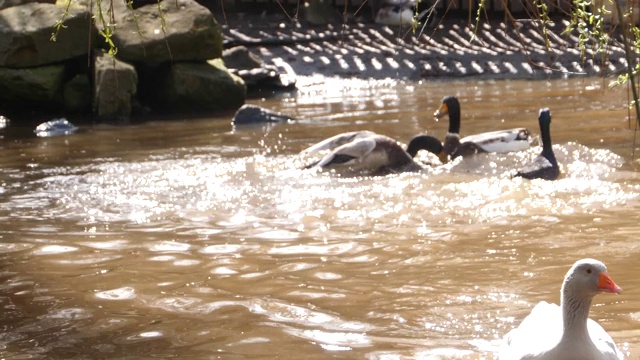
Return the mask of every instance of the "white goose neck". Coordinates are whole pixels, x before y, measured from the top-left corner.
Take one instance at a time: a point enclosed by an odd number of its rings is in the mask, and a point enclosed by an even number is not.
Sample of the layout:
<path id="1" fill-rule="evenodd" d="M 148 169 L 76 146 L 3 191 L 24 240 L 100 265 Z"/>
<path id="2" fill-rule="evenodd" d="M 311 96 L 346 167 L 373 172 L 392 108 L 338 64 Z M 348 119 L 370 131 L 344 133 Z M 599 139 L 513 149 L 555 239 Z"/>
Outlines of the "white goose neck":
<path id="1" fill-rule="evenodd" d="M 561 307 L 563 320 L 563 338 L 584 338 L 589 339 L 589 335 L 587 327 L 587 323 L 592 299 L 590 297 L 586 299 L 581 297 L 572 295 L 567 292 L 563 291 L 561 303 Z"/>

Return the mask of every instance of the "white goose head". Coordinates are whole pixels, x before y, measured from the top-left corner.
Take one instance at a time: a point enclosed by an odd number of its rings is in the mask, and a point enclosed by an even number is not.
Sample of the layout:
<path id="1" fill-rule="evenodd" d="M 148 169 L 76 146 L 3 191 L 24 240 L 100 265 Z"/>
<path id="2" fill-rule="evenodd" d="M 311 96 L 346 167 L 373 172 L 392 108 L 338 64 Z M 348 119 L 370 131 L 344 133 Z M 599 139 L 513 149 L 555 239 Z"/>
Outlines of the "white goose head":
<path id="1" fill-rule="evenodd" d="M 563 283 L 562 290 L 563 300 L 565 296 L 570 296 L 574 298 L 586 299 L 590 299 L 599 293 L 603 292 L 616 293 L 620 293 L 622 290 L 611 278 L 608 274 L 606 266 L 601 262 L 594 259 L 587 258 L 577 261 L 567 273 Z"/>

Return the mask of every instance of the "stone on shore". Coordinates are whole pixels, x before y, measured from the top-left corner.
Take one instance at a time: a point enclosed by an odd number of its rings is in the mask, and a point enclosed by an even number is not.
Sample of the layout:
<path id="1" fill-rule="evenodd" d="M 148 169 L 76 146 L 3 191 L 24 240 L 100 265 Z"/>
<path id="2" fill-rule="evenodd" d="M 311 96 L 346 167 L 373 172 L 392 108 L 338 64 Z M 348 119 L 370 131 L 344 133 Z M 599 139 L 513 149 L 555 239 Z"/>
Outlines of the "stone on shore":
<path id="1" fill-rule="evenodd" d="M 161 87 L 160 101 L 171 111 L 199 112 L 204 111 L 219 111 L 236 109 L 244 103 L 246 95 L 246 87 L 242 79 L 228 72 L 219 59 L 208 62 L 196 63 L 177 63 L 172 65 Z"/>
<path id="2" fill-rule="evenodd" d="M 126 8 L 122 1 L 114 1 L 117 29 L 112 38 L 118 49 L 117 56 L 125 61 L 155 64 L 166 62 L 207 60 L 213 58 L 219 58 L 222 53 L 222 38 L 218 23 L 210 11 L 193 0 L 164 0 L 159 3 L 163 11 L 160 16 L 157 3 L 141 6 L 135 10 L 135 20 L 133 11 Z M 165 24 L 163 29 L 163 19 Z"/>
<path id="3" fill-rule="evenodd" d="M 8 107 L 14 107 L 27 106 L 30 108 L 43 105 L 47 107 L 51 107 L 62 104 L 61 88 L 65 71 L 65 66 L 60 64 L 22 69 L 0 68 L 0 104 L 3 103 Z"/>
<path id="4" fill-rule="evenodd" d="M 224 62 L 226 67 L 230 69 L 241 70 L 248 70 L 263 67 L 265 63 L 259 56 L 252 52 L 245 46 L 236 46 L 229 49 L 225 49 L 222 54 L 222 58 Z"/>
<path id="5" fill-rule="evenodd" d="M 38 137 L 51 137 L 69 135 L 74 133 L 79 129 L 65 118 L 60 118 L 39 124 L 34 130 L 34 134 Z"/>
<path id="6" fill-rule="evenodd" d="M 64 109 L 71 112 L 80 113 L 85 112 L 91 108 L 91 96 L 92 90 L 88 74 L 77 74 L 63 85 Z"/>
<path id="7" fill-rule="evenodd" d="M 135 68 L 131 65 L 117 59 L 110 55 L 101 52 L 96 55 L 94 59 L 94 70 L 93 74 L 94 94 L 93 106 L 95 115 L 100 119 L 109 121 L 118 120 L 129 120 L 132 110 L 132 104 L 137 91 L 137 87 L 138 77 Z"/>
<path id="8" fill-rule="evenodd" d="M 34 2 L 46 3 L 50 3 L 52 4 L 56 2 L 53 0 L 36 0 L 38 1 L 30 0 L 0 0 L 0 10 L 11 7 Z"/>
<path id="9" fill-rule="evenodd" d="M 291 116 L 277 112 L 252 104 L 245 104 L 236 111 L 231 121 L 233 125 L 249 125 L 258 124 L 279 123 L 294 120 Z"/>
<path id="10" fill-rule="evenodd" d="M 51 37 L 55 30 L 55 24 L 64 17 L 65 8 L 46 3 L 29 3 L 0 10 L 0 66 L 17 68 L 32 67 L 50 64 L 87 54 L 89 43 L 93 43 L 90 38 L 93 30 L 91 15 L 87 10 L 77 9 L 70 9 L 70 13 L 64 22 L 64 27 L 60 29 L 56 41 L 51 41 Z"/>
<path id="11" fill-rule="evenodd" d="M 304 2 L 303 13 L 304 19 L 311 24 L 315 25 L 338 24 L 345 21 L 343 15 L 333 6 L 331 1 L 327 0 L 308 0 Z"/>
<path id="12" fill-rule="evenodd" d="M 291 66 L 281 60 L 277 64 L 267 64 L 264 60 L 244 46 L 236 46 L 223 52 L 222 57 L 225 65 L 231 73 L 237 75 L 242 78 L 247 86 L 248 90 L 257 90 L 279 88 L 285 89 L 295 87 L 297 77 Z"/>

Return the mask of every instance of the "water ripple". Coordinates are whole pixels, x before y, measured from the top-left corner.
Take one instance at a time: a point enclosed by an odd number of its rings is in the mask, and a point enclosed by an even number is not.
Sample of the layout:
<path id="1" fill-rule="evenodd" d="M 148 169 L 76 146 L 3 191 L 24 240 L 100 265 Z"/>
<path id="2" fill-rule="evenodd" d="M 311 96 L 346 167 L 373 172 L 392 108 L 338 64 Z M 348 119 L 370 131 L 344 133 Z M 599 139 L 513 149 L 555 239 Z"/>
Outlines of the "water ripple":
<path id="1" fill-rule="evenodd" d="M 347 243 L 341 243 L 322 245 L 298 245 L 274 247 L 269 250 L 269 254 L 281 254 L 279 255 L 288 254 L 306 254 L 329 255 L 337 255 L 353 251 L 358 247 L 357 243 L 351 242 Z"/>
<path id="2" fill-rule="evenodd" d="M 76 251 L 78 250 L 78 248 L 73 246 L 59 245 L 46 245 L 35 250 L 34 253 L 36 255 L 49 255 L 66 253 Z"/>
<path id="3" fill-rule="evenodd" d="M 371 325 L 365 323 L 352 321 L 345 321 L 335 316 L 313 310 L 300 306 L 293 305 L 275 301 L 267 301 L 255 299 L 248 303 L 249 310 L 253 313 L 264 315 L 276 323 L 284 323 L 318 327 L 328 331 L 338 331 L 361 332 L 363 333 L 372 329 Z"/>
<path id="4" fill-rule="evenodd" d="M 0 243 L 0 253 L 11 253 L 30 249 L 34 246 L 33 244 L 21 243 Z"/>
<path id="5" fill-rule="evenodd" d="M 105 300 L 128 300 L 133 299 L 137 296 L 134 288 L 130 287 L 124 287 L 120 288 L 103 291 L 97 292 L 94 294 L 97 298 Z"/>

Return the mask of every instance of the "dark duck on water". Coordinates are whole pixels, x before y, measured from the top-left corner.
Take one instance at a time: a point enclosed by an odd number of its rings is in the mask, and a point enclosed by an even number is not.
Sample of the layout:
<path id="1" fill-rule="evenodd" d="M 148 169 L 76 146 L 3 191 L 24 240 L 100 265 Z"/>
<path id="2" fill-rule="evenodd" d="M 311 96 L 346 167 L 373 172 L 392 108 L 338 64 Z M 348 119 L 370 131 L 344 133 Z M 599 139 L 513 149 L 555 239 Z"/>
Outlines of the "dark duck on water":
<path id="1" fill-rule="evenodd" d="M 308 154 L 331 149 L 332 151 L 321 159 L 305 166 L 305 169 L 314 168 L 343 170 L 374 175 L 383 175 L 392 173 L 423 170 L 422 166 L 413 159 L 420 150 L 426 150 L 437 155 L 442 159 L 442 145 L 438 139 L 429 135 L 420 135 L 413 137 L 405 150 L 392 138 L 369 131 L 358 131 L 339 134 L 318 143 L 304 150 L 301 154 Z"/>
<path id="2" fill-rule="evenodd" d="M 544 108 L 539 111 L 539 122 L 542 144 L 542 151 L 532 164 L 517 172 L 516 177 L 522 177 L 528 179 L 535 179 L 556 180 L 560 175 L 559 167 L 552 148 L 550 132 L 551 116 L 549 108 Z"/>

